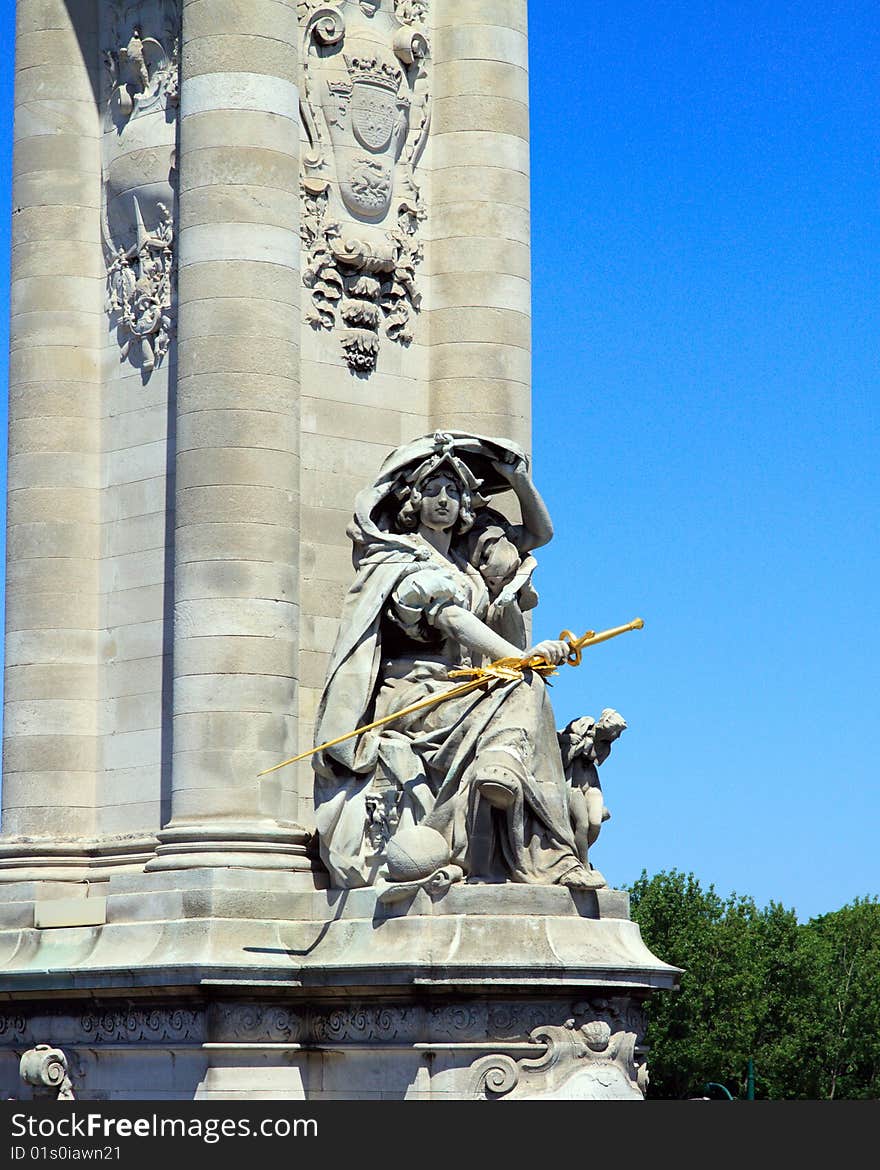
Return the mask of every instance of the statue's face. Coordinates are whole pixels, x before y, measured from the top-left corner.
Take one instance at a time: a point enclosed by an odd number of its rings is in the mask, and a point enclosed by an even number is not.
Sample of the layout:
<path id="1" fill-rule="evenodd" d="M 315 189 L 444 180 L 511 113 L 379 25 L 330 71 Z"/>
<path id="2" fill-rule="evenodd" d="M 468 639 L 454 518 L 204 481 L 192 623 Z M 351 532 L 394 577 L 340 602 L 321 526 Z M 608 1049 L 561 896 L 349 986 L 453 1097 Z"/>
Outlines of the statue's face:
<path id="1" fill-rule="evenodd" d="M 420 510 L 420 520 L 424 526 L 435 531 L 446 531 L 454 526 L 459 516 L 461 508 L 461 487 L 453 477 L 442 473 L 427 479 L 421 489 L 422 499 Z"/>

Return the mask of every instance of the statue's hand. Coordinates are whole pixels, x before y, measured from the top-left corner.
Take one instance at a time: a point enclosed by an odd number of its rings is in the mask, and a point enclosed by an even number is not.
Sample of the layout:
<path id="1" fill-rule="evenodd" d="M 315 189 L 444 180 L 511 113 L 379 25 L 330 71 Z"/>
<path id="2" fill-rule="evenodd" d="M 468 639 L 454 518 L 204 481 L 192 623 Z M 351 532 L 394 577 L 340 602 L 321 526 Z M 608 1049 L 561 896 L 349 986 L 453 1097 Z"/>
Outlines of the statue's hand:
<path id="1" fill-rule="evenodd" d="M 491 460 L 493 469 L 506 480 L 512 483 L 516 481 L 529 478 L 528 467 L 525 459 L 511 452 L 505 459 Z"/>
<path id="2" fill-rule="evenodd" d="M 543 640 L 527 650 L 523 657 L 524 661 L 537 657 L 544 659 L 547 663 L 556 666 L 564 662 L 571 648 L 567 641 L 559 640 Z"/>
<path id="3" fill-rule="evenodd" d="M 495 605 L 499 607 L 506 607 L 512 604 L 516 599 L 516 591 L 510 589 L 510 587 L 505 587 L 499 594 L 495 601 Z"/>

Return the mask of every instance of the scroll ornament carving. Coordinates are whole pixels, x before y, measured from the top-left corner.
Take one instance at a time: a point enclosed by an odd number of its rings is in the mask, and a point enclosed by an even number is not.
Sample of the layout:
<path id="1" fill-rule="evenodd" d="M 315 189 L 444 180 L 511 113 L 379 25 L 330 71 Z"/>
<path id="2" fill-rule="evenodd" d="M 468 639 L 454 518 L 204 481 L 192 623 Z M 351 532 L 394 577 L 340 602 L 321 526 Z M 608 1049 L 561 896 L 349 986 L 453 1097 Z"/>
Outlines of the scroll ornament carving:
<path id="1" fill-rule="evenodd" d="M 303 1029 L 302 1020 L 298 1014 L 284 1007 L 267 1007 L 251 1004 L 229 1006 L 223 1005 L 216 1008 L 212 1022 L 212 1034 L 226 1041 L 240 1042 L 291 1043 L 299 1040 Z"/>
<path id="2" fill-rule="evenodd" d="M 301 232 L 306 255 L 303 278 L 313 300 L 305 319 L 317 330 L 339 330 L 342 350 L 350 370 L 366 375 L 375 369 L 383 336 L 404 346 L 413 340 L 412 319 L 421 306 L 415 271 L 423 256 L 419 232 L 426 213 L 416 174 L 429 129 L 428 41 L 414 22 L 426 13 L 425 3 L 398 4 L 345 0 L 339 5 L 304 3 L 298 6 L 303 26 L 303 93 L 301 115 L 309 143 L 303 167 Z"/>
<path id="3" fill-rule="evenodd" d="M 536 1028 L 529 1034 L 532 1041 L 546 1046 L 546 1052 L 539 1058 L 515 1060 L 504 1053 L 485 1057 L 474 1063 L 471 1070 L 473 1097 L 480 1100 L 551 1099 L 563 1100 L 638 1099 L 644 1096 L 648 1081 L 647 1066 L 636 1059 L 636 1033 L 615 1030 L 605 1019 L 591 1019 L 578 1025 L 575 1018 L 570 1018 L 560 1026 L 549 1025 Z"/>
<path id="4" fill-rule="evenodd" d="M 24 1053 L 20 1061 L 20 1076 L 25 1083 L 39 1089 L 53 1091 L 55 1100 L 75 1100 L 72 1082 L 68 1073 L 68 1061 L 64 1051 L 45 1044 L 39 1044 Z"/>
<path id="5" fill-rule="evenodd" d="M 177 1041 L 199 1039 L 201 1023 L 199 1013 L 188 1009 L 152 1010 L 133 1008 L 129 1010 L 109 1010 L 99 1013 L 86 1013 L 80 1019 L 81 1033 L 90 1040 L 97 1043 Z"/>
<path id="6" fill-rule="evenodd" d="M 15 1043 L 24 1041 L 28 1033 L 26 1017 L 17 1013 L 10 1014 L 2 1013 L 0 1017 L 0 1043 Z"/>

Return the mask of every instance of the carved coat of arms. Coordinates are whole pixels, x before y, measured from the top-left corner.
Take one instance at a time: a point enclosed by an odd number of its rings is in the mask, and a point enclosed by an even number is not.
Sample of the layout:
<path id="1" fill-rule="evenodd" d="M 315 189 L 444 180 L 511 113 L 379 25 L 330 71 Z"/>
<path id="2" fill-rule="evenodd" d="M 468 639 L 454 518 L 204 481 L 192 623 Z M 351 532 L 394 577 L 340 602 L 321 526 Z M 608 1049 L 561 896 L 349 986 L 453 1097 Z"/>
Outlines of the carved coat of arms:
<path id="1" fill-rule="evenodd" d="M 412 340 L 412 317 L 420 307 L 415 271 L 422 254 L 418 232 L 425 213 L 416 173 L 429 127 L 428 44 L 420 23 L 426 18 L 426 3 L 409 0 L 344 0 L 334 7 L 305 0 L 299 7 L 303 36 L 303 91 L 301 113 L 309 144 L 302 170 L 302 234 L 307 253 L 303 278 L 313 301 L 306 318 L 315 329 L 339 330 L 343 353 L 351 370 L 368 375 L 376 366 L 383 336 L 405 345 Z"/>

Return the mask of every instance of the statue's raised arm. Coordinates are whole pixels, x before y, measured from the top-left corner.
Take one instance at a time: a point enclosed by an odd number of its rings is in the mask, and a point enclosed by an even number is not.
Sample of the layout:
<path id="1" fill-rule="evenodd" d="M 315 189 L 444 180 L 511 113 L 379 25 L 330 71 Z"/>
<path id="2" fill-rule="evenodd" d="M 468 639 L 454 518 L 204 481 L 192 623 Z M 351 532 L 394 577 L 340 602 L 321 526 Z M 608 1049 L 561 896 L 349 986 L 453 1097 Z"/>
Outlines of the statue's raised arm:
<path id="1" fill-rule="evenodd" d="M 512 536 L 518 548 L 524 553 L 545 546 L 553 538 L 553 526 L 548 510 L 529 473 L 528 460 L 511 452 L 506 459 L 492 461 L 493 470 L 507 482 L 518 498 L 523 523 L 512 527 Z"/>
<path id="2" fill-rule="evenodd" d="M 503 568 L 506 540 L 517 563 L 499 574 L 510 584 L 532 574 L 521 558 L 553 533 L 545 507 L 528 479 L 526 457 L 511 441 L 453 432 L 427 436 L 391 452 L 374 484 L 359 494 L 350 530 L 356 576 L 348 594 L 319 709 L 315 744 L 326 744 L 360 727 L 363 732 L 319 752 L 314 756 L 316 817 L 321 855 L 337 887 L 389 884 L 396 888 L 456 880 L 565 885 L 592 889 L 605 883 L 585 862 L 573 829 L 570 793 L 545 683 L 539 671 L 527 669 L 518 678 L 498 678 L 466 693 L 449 673 L 500 659 L 539 656 L 550 665 L 563 662 L 571 647 L 566 641 L 545 641 L 526 649 L 487 618 L 501 590 L 483 555 L 489 547 L 491 569 Z M 510 489 L 519 497 L 523 523 L 507 526 L 489 500 Z M 404 710 L 404 715 L 376 727 L 368 726 Z"/>

